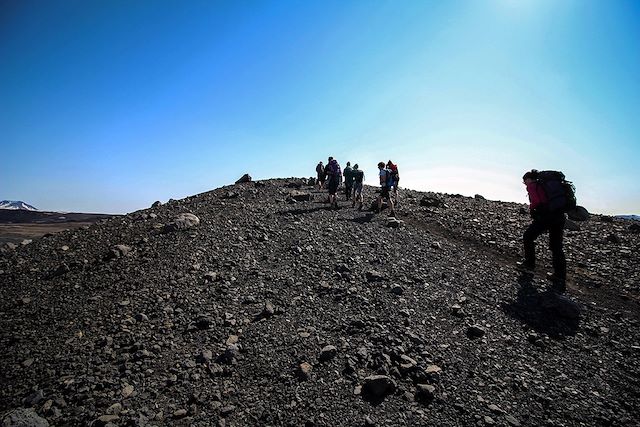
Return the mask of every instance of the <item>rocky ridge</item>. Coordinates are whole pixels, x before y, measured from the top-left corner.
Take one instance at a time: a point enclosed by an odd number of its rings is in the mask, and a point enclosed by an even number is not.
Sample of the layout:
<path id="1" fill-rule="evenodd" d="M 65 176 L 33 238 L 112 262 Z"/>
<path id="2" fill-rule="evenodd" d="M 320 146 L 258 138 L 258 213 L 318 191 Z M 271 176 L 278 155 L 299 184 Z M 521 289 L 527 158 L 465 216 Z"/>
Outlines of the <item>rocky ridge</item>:
<path id="1" fill-rule="evenodd" d="M 280 179 L 236 184 L 55 235 L 12 249 L 2 249 L 0 277 L 4 297 L 0 303 L 0 379 L 0 418 L 8 425 L 84 425 L 287 425 L 324 426 L 347 425 L 640 425 L 640 341 L 638 308 L 640 235 L 631 222 L 597 215 L 573 226 L 566 239 L 570 278 L 566 298 L 548 293 L 543 268 L 551 263 L 545 250 L 536 277 L 520 276 L 513 266 L 520 252 L 520 237 L 529 220 L 521 205 L 458 196 L 401 190 L 398 218 L 352 210 L 344 200 L 340 210 L 328 210 L 324 193 L 315 192 L 305 179 Z M 375 188 L 365 187 L 366 199 L 373 200 Z"/>

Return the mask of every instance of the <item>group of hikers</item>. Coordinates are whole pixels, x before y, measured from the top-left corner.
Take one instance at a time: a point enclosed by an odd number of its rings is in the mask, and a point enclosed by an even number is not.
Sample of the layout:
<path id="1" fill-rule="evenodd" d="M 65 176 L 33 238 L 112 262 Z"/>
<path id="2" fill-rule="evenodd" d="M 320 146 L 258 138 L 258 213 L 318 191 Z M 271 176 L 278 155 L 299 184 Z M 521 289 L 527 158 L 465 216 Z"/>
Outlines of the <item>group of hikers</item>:
<path id="1" fill-rule="evenodd" d="M 352 207 L 357 207 L 358 211 L 363 209 L 363 197 L 362 193 L 365 176 L 364 171 L 360 169 L 358 164 L 353 165 L 348 161 L 344 170 L 342 170 L 337 160 L 329 156 L 326 167 L 321 160 L 316 167 L 317 178 L 316 182 L 318 190 L 327 189 L 329 196 L 328 202 L 332 208 L 338 208 L 338 202 L 337 197 L 338 189 L 342 183 L 344 177 L 344 194 L 347 201 L 352 200 Z M 383 162 L 378 163 L 379 174 L 379 180 L 381 188 L 380 195 L 378 198 L 376 212 L 382 211 L 383 200 L 386 200 L 390 209 L 391 216 L 395 216 L 395 205 L 397 202 L 397 192 L 400 178 L 397 165 L 390 160 L 386 164 Z"/>
<path id="2" fill-rule="evenodd" d="M 564 173 L 553 171 L 538 171 L 533 169 L 524 174 L 523 183 L 526 187 L 530 203 L 529 211 L 533 221 L 523 234 L 524 260 L 517 263 L 518 269 L 525 274 L 533 274 L 535 267 L 535 240 L 545 232 L 549 232 L 549 244 L 552 254 L 553 274 L 547 275 L 553 285 L 552 290 L 562 294 L 566 289 L 566 263 L 563 247 L 563 239 L 566 213 L 576 207 L 574 188 L 571 182 L 565 180 Z M 363 184 L 365 175 L 358 165 L 347 162 L 343 172 L 336 158 L 330 157 L 326 166 L 321 160 L 316 167 L 318 191 L 327 188 L 329 196 L 328 202 L 333 209 L 338 207 L 337 192 L 344 178 L 344 196 L 359 210 L 363 210 Z M 395 216 L 395 210 L 398 200 L 399 173 L 397 165 L 390 160 L 386 163 L 378 162 L 380 191 L 377 201 L 376 213 L 382 210 L 384 200 L 386 200 L 390 209 L 390 215 Z"/>

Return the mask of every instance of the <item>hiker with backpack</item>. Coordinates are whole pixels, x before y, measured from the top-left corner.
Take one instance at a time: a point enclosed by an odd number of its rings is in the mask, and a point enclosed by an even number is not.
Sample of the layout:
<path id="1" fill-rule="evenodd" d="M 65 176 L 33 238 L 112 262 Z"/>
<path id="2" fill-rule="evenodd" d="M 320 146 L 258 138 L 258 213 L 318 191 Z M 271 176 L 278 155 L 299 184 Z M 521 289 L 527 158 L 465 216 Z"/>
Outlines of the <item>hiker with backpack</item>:
<path id="1" fill-rule="evenodd" d="M 316 167 L 317 179 L 318 190 L 320 190 L 324 187 L 325 183 L 326 176 L 325 172 L 325 168 L 322 161 L 320 161 Z"/>
<path id="2" fill-rule="evenodd" d="M 397 165 L 395 164 L 390 160 L 389 160 L 386 166 L 388 170 L 392 171 L 391 172 L 392 178 L 392 185 L 394 196 L 394 198 L 397 205 L 397 195 L 399 180 L 399 174 Z"/>
<path id="3" fill-rule="evenodd" d="M 573 186 L 570 182 L 566 181 L 563 173 L 554 171 L 538 171 L 534 169 L 525 173 L 523 177 L 523 182 L 526 186 L 530 202 L 530 213 L 533 221 L 523 234 L 524 254 L 524 261 L 517 264 L 519 269 L 527 273 L 533 273 L 535 266 L 535 240 L 545 232 L 549 231 L 549 244 L 552 254 L 552 262 L 554 273 L 548 277 L 553 283 L 553 289 L 561 293 L 566 290 L 566 261 L 563 249 L 563 237 L 566 218 L 565 213 L 574 208 L 576 201 Z"/>
<path id="4" fill-rule="evenodd" d="M 385 169 L 385 162 L 378 162 L 379 176 L 379 180 L 381 187 L 380 196 L 379 194 L 378 200 L 377 213 L 381 212 L 382 206 L 383 198 L 386 199 L 390 208 L 391 212 L 390 211 L 391 216 L 395 216 L 394 204 L 390 194 L 390 191 L 393 184 L 393 180 L 392 173 L 389 169 Z"/>
<path id="5" fill-rule="evenodd" d="M 338 208 L 337 197 L 337 190 L 341 182 L 342 178 L 342 174 L 340 166 L 337 161 L 333 157 L 329 157 L 329 162 L 325 170 L 328 180 L 328 185 L 329 201 L 330 207 Z"/>
<path id="6" fill-rule="evenodd" d="M 344 188 L 346 199 L 347 201 L 351 199 L 351 196 L 354 179 L 353 172 L 350 162 L 347 162 L 346 167 L 343 172 L 345 188 Z"/>
<path id="7" fill-rule="evenodd" d="M 353 192 L 352 207 L 355 207 L 359 203 L 358 210 L 362 210 L 363 206 L 363 198 L 362 194 L 364 177 L 364 171 L 360 170 L 358 164 L 355 164 L 352 171 L 353 177 Z"/>

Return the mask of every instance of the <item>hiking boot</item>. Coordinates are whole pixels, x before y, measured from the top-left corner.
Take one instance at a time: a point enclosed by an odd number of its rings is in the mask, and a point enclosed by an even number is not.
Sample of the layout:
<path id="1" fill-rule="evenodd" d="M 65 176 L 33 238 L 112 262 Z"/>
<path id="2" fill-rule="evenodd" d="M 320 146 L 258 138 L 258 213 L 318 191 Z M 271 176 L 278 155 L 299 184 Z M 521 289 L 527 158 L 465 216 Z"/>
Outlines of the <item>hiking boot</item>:
<path id="1" fill-rule="evenodd" d="M 516 263 L 516 269 L 520 271 L 527 274 L 534 274 L 535 269 L 535 265 L 532 264 L 525 261 L 521 261 Z"/>

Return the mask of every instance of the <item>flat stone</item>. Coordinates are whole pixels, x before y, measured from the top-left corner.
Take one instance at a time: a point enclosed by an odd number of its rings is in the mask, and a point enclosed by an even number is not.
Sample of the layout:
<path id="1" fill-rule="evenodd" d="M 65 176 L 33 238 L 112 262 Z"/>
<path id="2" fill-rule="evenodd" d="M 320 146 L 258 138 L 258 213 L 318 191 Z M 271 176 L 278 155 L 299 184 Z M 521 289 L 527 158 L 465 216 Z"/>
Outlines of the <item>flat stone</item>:
<path id="1" fill-rule="evenodd" d="M 125 398 L 127 398 L 132 395 L 134 391 L 134 387 L 131 385 L 126 385 L 121 391 L 121 395 Z"/>
<path id="2" fill-rule="evenodd" d="M 428 365 L 425 371 L 428 374 L 436 374 L 441 372 L 442 370 L 439 366 L 432 364 L 433 365 Z"/>

